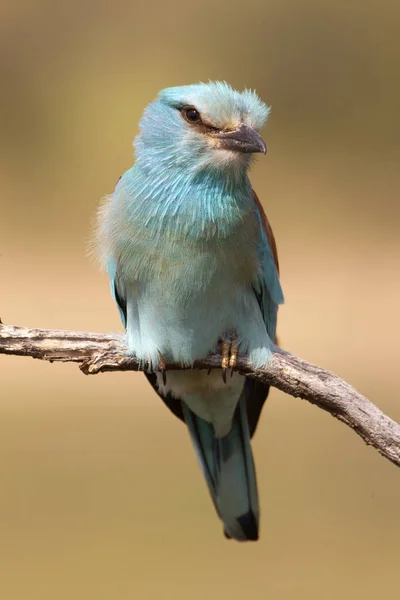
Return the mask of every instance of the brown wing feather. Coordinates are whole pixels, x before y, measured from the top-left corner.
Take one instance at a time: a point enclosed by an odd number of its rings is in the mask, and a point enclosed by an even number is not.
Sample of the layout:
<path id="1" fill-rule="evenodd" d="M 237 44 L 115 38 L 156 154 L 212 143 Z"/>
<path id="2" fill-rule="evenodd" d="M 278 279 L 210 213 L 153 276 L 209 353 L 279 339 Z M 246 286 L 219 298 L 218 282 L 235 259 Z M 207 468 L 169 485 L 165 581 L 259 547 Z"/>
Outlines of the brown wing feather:
<path id="1" fill-rule="evenodd" d="M 260 213 L 263 228 L 268 240 L 273 256 L 275 264 L 277 269 L 279 275 L 279 265 L 277 247 L 274 235 L 271 227 L 264 210 L 262 205 L 257 195 L 253 189 L 254 197 Z"/>
<path id="2" fill-rule="evenodd" d="M 278 273 L 279 275 L 279 264 L 277 248 L 276 241 L 270 224 L 264 210 L 262 205 L 257 195 L 253 189 L 254 198 L 259 210 L 261 218 L 263 228 L 270 246 Z M 278 346 L 279 344 L 278 339 L 276 335 L 275 342 Z"/>

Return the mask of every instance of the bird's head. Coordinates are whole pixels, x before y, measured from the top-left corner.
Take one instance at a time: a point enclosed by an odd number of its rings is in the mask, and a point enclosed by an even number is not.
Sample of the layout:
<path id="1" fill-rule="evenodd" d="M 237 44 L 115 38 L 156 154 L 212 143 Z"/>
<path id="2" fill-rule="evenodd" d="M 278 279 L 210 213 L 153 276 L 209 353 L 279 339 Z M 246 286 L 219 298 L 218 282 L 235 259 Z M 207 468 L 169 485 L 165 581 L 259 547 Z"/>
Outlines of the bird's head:
<path id="1" fill-rule="evenodd" d="M 226 82 L 209 82 L 211 83 L 168 88 L 161 91 L 157 99 L 146 108 L 140 124 L 140 133 L 135 142 L 138 160 L 142 157 L 149 161 L 154 161 L 167 167 L 180 167 L 197 171 L 203 169 L 214 169 L 219 170 L 248 168 L 253 153 L 266 153 L 266 146 L 258 131 L 264 123 L 270 110 L 259 98 L 255 92 L 248 90 L 241 92 L 234 90 Z"/>

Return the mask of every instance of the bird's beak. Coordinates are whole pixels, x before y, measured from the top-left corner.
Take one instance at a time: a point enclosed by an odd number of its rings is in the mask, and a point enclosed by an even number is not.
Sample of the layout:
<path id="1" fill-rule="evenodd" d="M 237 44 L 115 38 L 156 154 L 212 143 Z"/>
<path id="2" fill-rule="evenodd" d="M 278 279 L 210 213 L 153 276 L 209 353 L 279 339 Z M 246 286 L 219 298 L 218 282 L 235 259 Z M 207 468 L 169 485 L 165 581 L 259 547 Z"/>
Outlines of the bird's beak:
<path id="1" fill-rule="evenodd" d="M 267 149 L 266 144 L 260 135 L 252 128 L 242 123 L 236 130 L 222 130 L 212 134 L 220 141 L 219 148 L 246 153 L 252 153 L 261 152 L 266 155 Z"/>

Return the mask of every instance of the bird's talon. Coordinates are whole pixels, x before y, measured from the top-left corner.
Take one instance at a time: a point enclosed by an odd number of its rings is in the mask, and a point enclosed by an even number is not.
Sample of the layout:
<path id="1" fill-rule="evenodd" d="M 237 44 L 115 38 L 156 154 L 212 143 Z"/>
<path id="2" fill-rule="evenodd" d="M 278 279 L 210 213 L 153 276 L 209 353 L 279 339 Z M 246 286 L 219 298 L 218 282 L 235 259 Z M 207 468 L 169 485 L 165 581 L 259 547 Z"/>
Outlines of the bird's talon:
<path id="1" fill-rule="evenodd" d="M 229 365 L 232 369 L 236 366 L 238 353 L 238 343 L 236 338 L 231 344 L 230 353 Z"/>
<path id="2" fill-rule="evenodd" d="M 222 371 L 222 378 L 224 382 L 225 384 L 226 382 L 226 374 L 229 364 L 230 342 L 228 342 L 222 341 L 222 359 L 221 363 Z"/>
<path id="3" fill-rule="evenodd" d="M 167 382 L 166 363 L 166 362 L 163 356 L 161 355 L 160 354 L 159 364 L 159 368 L 162 376 L 162 380 L 164 385 L 165 386 Z"/>
<path id="4" fill-rule="evenodd" d="M 238 349 L 238 342 L 236 338 L 231 342 L 222 341 L 221 345 L 222 347 L 222 358 L 221 362 L 222 372 L 222 376 L 224 383 L 226 383 L 228 366 L 230 369 L 230 377 L 233 378 L 233 370 L 237 363 Z"/>

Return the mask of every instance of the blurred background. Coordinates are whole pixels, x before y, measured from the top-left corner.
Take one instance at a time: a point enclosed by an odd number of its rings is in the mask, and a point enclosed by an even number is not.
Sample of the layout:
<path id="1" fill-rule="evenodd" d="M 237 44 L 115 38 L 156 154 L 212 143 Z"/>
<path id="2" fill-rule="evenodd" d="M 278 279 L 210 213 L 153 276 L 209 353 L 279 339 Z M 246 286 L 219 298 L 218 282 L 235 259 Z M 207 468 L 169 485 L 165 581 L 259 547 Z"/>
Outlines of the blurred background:
<path id="1" fill-rule="evenodd" d="M 2 0 L 0 11 L 0 121 L 0 316 L 7 324 L 93 331 L 121 331 L 118 312 L 110 297 L 107 278 L 87 254 L 97 204 L 132 163 L 132 144 L 143 109 L 163 87 L 224 78 L 236 88 L 253 87 L 273 109 L 264 133 L 269 151 L 254 167 L 251 180 L 266 209 L 277 237 L 286 302 L 279 315 L 279 334 L 283 347 L 342 376 L 396 420 L 400 420 L 399 389 L 400 284 L 399 117 L 400 3 L 396 0 L 366 1 L 272 0 L 169 2 Z M 185 428 L 169 414 L 140 374 L 126 373 L 84 377 L 75 366 L 44 363 L 17 357 L 0 357 L 0 597 L 10 600 L 226 598 L 320 599 L 384 597 L 398 590 L 400 551 L 400 473 L 346 427 L 310 404 L 272 391 L 254 442 L 262 506 L 261 542 L 244 546 L 224 540 Z"/>

